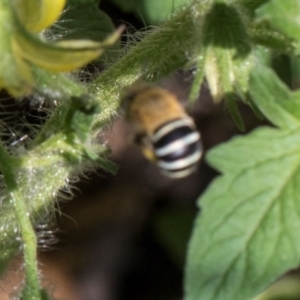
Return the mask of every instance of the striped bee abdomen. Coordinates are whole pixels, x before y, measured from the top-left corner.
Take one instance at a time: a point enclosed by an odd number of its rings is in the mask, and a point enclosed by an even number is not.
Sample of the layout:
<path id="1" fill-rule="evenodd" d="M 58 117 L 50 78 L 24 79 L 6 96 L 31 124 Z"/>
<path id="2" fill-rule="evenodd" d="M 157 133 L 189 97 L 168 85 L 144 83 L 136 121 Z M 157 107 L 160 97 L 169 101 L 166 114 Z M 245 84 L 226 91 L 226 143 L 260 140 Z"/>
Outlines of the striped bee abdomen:
<path id="1" fill-rule="evenodd" d="M 167 123 L 159 127 L 155 132 L 151 138 L 155 155 L 157 159 L 157 163 L 167 176 L 177 178 L 186 176 L 195 170 L 202 153 L 202 146 L 200 140 L 200 135 L 196 130 L 191 118 L 182 118 Z"/>
<path id="2" fill-rule="evenodd" d="M 202 154 L 202 146 L 200 140 L 200 135 L 197 131 L 193 121 L 179 102 L 176 96 L 165 89 L 147 84 L 141 84 L 137 83 L 126 91 L 122 97 L 122 105 L 125 109 L 126 117 L 135 134 L 135 142 L 140 148 L 147 159 L 157 164 L 161 169 L 164 174 L 170 177 L 178 178 L 187 176 L 197 168 L 197 164 Z"/>

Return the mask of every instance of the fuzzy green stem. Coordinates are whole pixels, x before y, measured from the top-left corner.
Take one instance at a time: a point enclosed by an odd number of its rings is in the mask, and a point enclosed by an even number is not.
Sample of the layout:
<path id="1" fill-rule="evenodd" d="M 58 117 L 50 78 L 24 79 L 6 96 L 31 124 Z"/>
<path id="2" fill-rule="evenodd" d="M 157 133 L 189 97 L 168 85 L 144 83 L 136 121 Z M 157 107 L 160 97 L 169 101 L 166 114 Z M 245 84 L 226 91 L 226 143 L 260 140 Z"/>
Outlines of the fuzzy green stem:
<path id="1" fill-rule="evenodd" d="M 59 74 L 46 71 L 37 67 L 32 67 L 32 71 L 35 78 L 36 84 L 41 92 L 47 96 L 48 92 L 52 93 L 49 97 L 53 97 L 53 91 L 57 94 L 56 99 L 58 102 L 58 106 L 53 113 L 49 119 L 35 138 L 30 145 L 30 148 L 38 145 L 45 141 L 49 136 L 51 134 L 59 132 L 62 128 L 63 120 L 64 116 L 71 104 L 70 96 L 79 96 L 82 94 L 86 93 L 86 90 L 81 84 L 77 83 L 69 77 L 63 74 Z"/>
<path id="2" fill-rule="evenodd" d="M 100 75 L 90 86 L 90 91 L 98 100 L 103 108 L 102 113 L 97 116 L 94 123 L 92 134 L 96 135 L 101 128 L 111 120 L 119 106 L 119 93 L 125 86 L 130 85 L 139 79 L 154 82 L 184 67 L 188 61 L 189 50 L 192 49 L 195 24 L 195 18 L 204 13 L 210 5 L 210 0 L 203 4 L 193 4 L 180 12 L 158 27 L 154 29 L 138 43 L 131 48 L 126 54 L 109 69 Z"/>
<path id="3" fill-rule="evenodd" d="M 248 24 L 248 33 L 252 41 L 256 44 L 260 45 L 288 54 L 292 54 L 296 52 L 296 46 L 294 42 L 289 38 L 280 32 L 272 28 L 265 22 L 255 23 Z"/>
<path id="4" fill-rule="evenodd" d="M 29 217 L 24 200 L 19 192 L 10 193 L 11 197 L 11 201 L 14 206 L 15 215 L 20 228 L 23 244 L 24 263 L 25 275 L 25 287 L 22 295 L 24 300 L 36 300 L 40 299 L 40 287 L 38 275 L 37 250 L 37 245 L 36 236 Z"/>
<path id="5" fill-rule="evenodd" d="M 158 80 L 185 66 L 188 61 L 189 49 L 193 49 L 194 41 L 193 39 L 195 26 L 195 19 L 204 14 L 211 5 L 212 1 L 203 1 L 203 3 L 193 4 L 180 12 L 158 27 L 144 34 L 145 37 L 140 36 L 141 41 L 132 46 L 128 52 L 110 68 L 98 76 L 89 86 L 90 94 L 94 96 L 101 105 L 101 112 L 96 116 L 91 134 L 92 139 L 98 133 L 101 128 L 110 124 L 119 106 L 119 93 L 125 86 L 130 85 L 140 78 L 144 80 L 153 82 Z M 53 126 L 57 128 L 57 124 L 61 124 L 59 121 L 68 109 L 69 104 L 67 100 L 64 104 L 57 108 L 47 122 L 41 132 L 32 145 L 36 145 L 45 139 L 49 132 L 53 132 Z M 69 90 L 75 89 L 78 96 L 78 87 L 73 87 Z"/>
<path id="6" fill-rule="evenodd" d="M 24 247 L 24 252 L 26 279 L 28 286 L 28 293 L 33 300 L 32 293 L 38 294 L 38 282 L 35 237 L 28 213 L 30 212 L 32 220 L 40 217 L 39 213 L 43 214 L 45 207 L 49 208 L 53 201 L 53 196 L 59 188 L 65 184 L 65 178 L 76 169 L 77 164 L 66 163 L 65 157 L 58 157 L 58 152 L 51 152 L 53 146 L 49 145 L 49 156 L 54 156 L 54 165 L 49 166 L 47 161 L 42 167 L 34 164 L 30 166 L 30 159 L 27 161 L 31 153 L 37 154 L 42 144 L 52 136 L 60 133 L 64 127 L 64 120 L 72 102 L 70 100 L 72 96 L 86 93 L 85 87 L 75 83 L 67 77 L 63 77 L 65 80 L 61 89 L 61 80 L 57 77 L 52 77 L 45 72 L 40 76 L 42 71 L 37 69 L 34 77 L 40 92 L 47 94 L 47 87 L 50 92 L 54 90 L 60 92 L 56 98 L 60 103 L 29 147 L 29 152 L 22 158 L 29 164 L 20 166 L 16 160 L 11 158 L 2 146 L 3 157 L 0 167 L 7 182 L 7 190 L 12 198 L 12 202 L 15 212 L 15 219 L 11 220 L 8 207 L 1 211 L 1 215 L 5 224 L 10 224 L 8 236 L 13 237 L 13 227 L 15 223 L 20 226 Z M 92 139 L 103 126 L 109 125 L 119 106 L 119 92 L 124 86 L 129 85 L 139 78 L 151 81 L 156 81 L 176 70 L 183 67 L 188 59 L 187 51 L 191 47 L 194 25 L 195 11 L 190 7 L 178 13 L 178 14 L 159 27 L 155 29 L 140 42 L 132 46 L 131 50 L 112 67 L 98 77 L 89 87 L 91 94 L 100 103 L 101 111 L 94 121 L 94 127 L 90 134 Z M 38 181 L 41 177 L 44 181 L 36 186 L 32 186 L 33 182 Z M 18 172 L 18 183 L 16 180 L 14 171 Z M 34 196 L 36 201 L 26 201 Z M 2 235 L 1 240 L 5 242 L 7 238 Z M 10 168 L 13 164 L 15 169 Z M 12 189 L 11 183 L 15 184 Z M 43 92 L 43 85 L 46 87 Z"/>
<path id="7" fill-rule="evenodd" d="M 0 167 L 4 180 L 8 194 L 10 198 L 10 202 L 13 207 L 15 217 L 21 233 L 23 245 L 24 263 L 26 282 L 22 300 L 36 300 L 40 299 L 40 288 L 38 276 L 37 255 L 37 245 L 35 233 L 31 223 L 26 204 L 21 194 L 18 189 L 18 186 L 16 181 L 13 166 L 12 159 L 1 143 L 0 144 L 0 160 L 1 162 Z"/>

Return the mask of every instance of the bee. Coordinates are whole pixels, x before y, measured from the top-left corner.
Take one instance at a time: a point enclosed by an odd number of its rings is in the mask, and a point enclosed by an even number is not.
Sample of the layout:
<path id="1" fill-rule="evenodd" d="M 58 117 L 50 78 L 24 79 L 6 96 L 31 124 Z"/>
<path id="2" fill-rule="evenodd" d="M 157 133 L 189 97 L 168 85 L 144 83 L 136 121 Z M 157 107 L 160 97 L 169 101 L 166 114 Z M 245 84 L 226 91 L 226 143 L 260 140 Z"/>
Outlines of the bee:
<path id="1" fill-rule="evenodd" d="M 162 88 L 152 86 L 148 84 L 139 84 L 128 89 L 121 97 L 122 105 L 125 110 L 125 117 L 135 132 L 134 141 L 141 149 L 146 158 L 158 165 L 166 176 L 174 178 L 179 178 L 187 176 L 196 170 L 198 162 L 202 154 L 202 145 L 200 141 L 200 135 L 196 128 L 194 123 L 179 102 L 175 95 Z"/>

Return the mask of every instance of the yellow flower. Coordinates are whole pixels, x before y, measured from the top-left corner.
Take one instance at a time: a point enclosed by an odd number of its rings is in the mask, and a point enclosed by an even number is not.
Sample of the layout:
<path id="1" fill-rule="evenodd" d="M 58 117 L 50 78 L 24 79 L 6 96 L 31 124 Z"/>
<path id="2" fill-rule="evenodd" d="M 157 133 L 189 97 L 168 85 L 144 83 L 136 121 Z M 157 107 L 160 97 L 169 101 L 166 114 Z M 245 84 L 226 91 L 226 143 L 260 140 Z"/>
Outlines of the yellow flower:
<path id="1" fill-rule="evenodd" d="M 45 29 L 55 22 L 57 20 L 65 5 L 66 0 L 13 0 L 15 1 L 14 5 L 19 18 L 21 23 L 25 26 L 27 30 L 37 32 Z"/>
<path id="2" fill-rule="evenodd" d="M 55 42 L 48 42 L 43 40 L 39 32 L 52 25 L 59 17 L 65 5 L 65 0 L 0 0 L 0 38 L 1 42 L 0 53 L 0 88 L 5 88 L 12 94 L 16 96 L 21 96 L 30 92 L 34 85 L 34 81 L 32 77 L 31 66 L 37 66 L 55 72 L 66 72 L 80 67 L 93 60 L 103 53 L 104 49 L 108 46 L 112 45 L 119 38 L 122 28 L 116 31 L 101 43 L 89 40 L 74 40 Z"/>

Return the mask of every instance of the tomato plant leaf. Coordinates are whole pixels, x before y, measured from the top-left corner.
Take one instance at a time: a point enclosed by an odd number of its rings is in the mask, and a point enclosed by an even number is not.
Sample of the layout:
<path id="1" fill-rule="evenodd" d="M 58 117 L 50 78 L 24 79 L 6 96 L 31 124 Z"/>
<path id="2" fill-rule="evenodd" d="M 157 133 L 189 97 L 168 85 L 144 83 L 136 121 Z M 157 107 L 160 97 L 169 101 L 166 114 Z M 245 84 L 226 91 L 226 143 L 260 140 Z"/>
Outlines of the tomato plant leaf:
<path id="1" fill-rule="evenodd" d="M 275 125 L 282 128 L 294 128 L 300 126 L 300 95 L 299 91 L 291 92 L 288 88 L 277 76 L 271 69 L 264 67 L 256 67 L 254 71 L 252 72 L 250 80 L 250 93 L 254 102 L 264 115 Z"/>
<path id="2" fill-rule="evenodd" d="M 295 39 L 299 40 L 300 36 L 300 25 L 299 21 L 300 7 L 300 2 L 297 0 L 284 0 L 286 1 L 278 0 L 271 0 L 257 9 L 256 13 L 258 20 L 268 20 L 271 24 L 271 25 L 279 30 L 284 33 L 291 38 L 295 38 Z"/>
<path id="3" fill-rule="evenodd" d="M 273 71 L 264 67 L 256 67 L 251 75 L 250 92 L 252 99 L 265 116 L 279 128 L 264 127 L 256 130 L 247 136 L 236 138 L 210 151 L 207 157 L 208 162 L 223 174 L 213 182 L 199 202 L 202 210 L 196 221 L 189 249 L 186 277 L 187 300 L 225 300 L 229 299 L 244 300 L 253 298 L 285 272 L 298 266 L 300 261 L 300 242 L 299 237 L 300 221 L 300 92 L 291 92 L 279 79 Z"/>
<path id="4" fill-rule="evenodd" d="M 297 266 L 300 260 L 300 241 L 299 237 L 300 223 L 300 129 L 288 130 L 269 128 L 261 128 L 244 137 L 239 137 L 212 150 L 207 157 L 210 163 L 224 174 L 214 181 L 199 202 L 202 210 L 196 221 L 189 249 L 186 277 L 187 300 L 225 300 L 230 299 L 243 300 L 250 299 L 255 296 L 286 271 Z"/>

